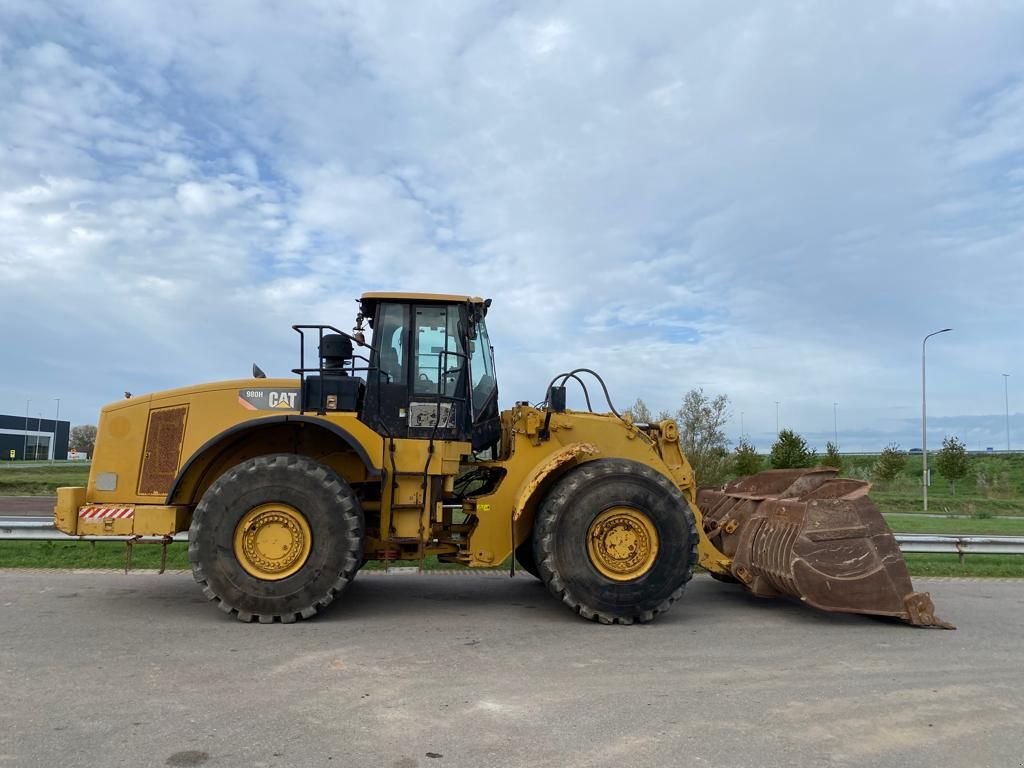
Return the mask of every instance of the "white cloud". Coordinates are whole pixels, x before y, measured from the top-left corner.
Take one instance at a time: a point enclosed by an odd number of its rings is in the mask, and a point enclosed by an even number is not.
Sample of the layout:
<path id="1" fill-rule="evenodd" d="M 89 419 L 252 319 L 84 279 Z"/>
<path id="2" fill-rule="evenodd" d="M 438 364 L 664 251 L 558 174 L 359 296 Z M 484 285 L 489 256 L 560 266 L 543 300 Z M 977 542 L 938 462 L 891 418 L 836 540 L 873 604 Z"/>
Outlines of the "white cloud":
<path id="1" fill-rule="evenodd" d="M 188 176 L 194 171 L 194 164 L 186 157 L 181 154 L 172 152 L 166 154 L 161 158 L 162 162 L 162 169 L 168 176 L 177 177 Z"/>
<path id="2" fill-rule="evenodd" d="M 730 394 L 749 431 L 772 431 L 777 399 L 790 426 L 827 433 L 836 401 L 846 423 L 881 435 L 916 409 L 920 337 L 939 326 L 958 328 L 935 352 L 933 413 L 973 415 L 999 411 L 987 384 L 1024 355 L 1014 297 L 1024 294 L 1022 152 L 1023 17 L 1019 9 L 961 5 L 828 6 L 778 3 L 740 7 L 663 3 L 636 8 L 570 3 L 495 6 L 466 1 L 436 5 L 308 3 L 254 8 L 249 3 L 114 3 L 83 14 L 58 2 L 4 6 L 0 24 L 0 303 L 34 307 L 37 319 L 8 351 L 21 379 L 0 381 L 0 410 L 11 410 L 42 387 L 61 397 L 76 364 L 97 371 L 81 389 L 75 419 L 85 421 L 110 395 L 241 373 L 252 357 L 271 370 L 293 367 L 292 321 L 348 322 L 360 291 L 385 288 L 473 292 L 495 297 L 491 318 L 506 400 L 538 396 L 552 373 L 583 363 L 607 374 L 620 405 L 640 394 L 655 407 L 671 407 L 692 384 Z M 36 353 L 57 341 L 69 352 L 59 360 Z M 129 362 L 118 351 L 127 345 L 142 352 Z"/>
<path id="3" fill-rule="evenodd" d="M 538 58 L 543 58 L 565 47 L 568 43 L 571 31 L 568 23 L 560 19 L 551 19 L 540 24 L 531 26 L 525 32 L 524 46 L 529 54 Z"/>
<path id="4" fill-rule="evenodd" d="M 260 193 L 256 190 L 246 191 L 224 181 L 219 180 L 205 183 L 189 181 L 177 186 L 175 197 L 183 212 L 188 215 L 210 216 L 240 205 Z"/>

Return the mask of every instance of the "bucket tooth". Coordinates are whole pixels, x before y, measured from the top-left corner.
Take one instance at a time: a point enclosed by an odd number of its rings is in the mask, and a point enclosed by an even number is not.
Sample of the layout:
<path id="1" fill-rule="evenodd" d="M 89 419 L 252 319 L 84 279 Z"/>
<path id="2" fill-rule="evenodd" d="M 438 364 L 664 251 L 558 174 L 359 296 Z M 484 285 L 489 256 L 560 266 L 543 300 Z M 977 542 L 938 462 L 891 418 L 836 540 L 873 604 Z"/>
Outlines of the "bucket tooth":
<path id="1" fill-rule="evenodd" d="M 869 483 L 837 477 L 838 470 L 828 468 L 796 470 L 773 470 L 740 479 L 720 489 L 702 489 L 698 496 L 706 533 L 713 544 L 732 560 L 731 574 L 756 597 L 791 596 L 821 610 L 895 617 L 915 626 L 955 628 L 936 617 L 929 594 L 914 591 L 905 561 L 891 530 L 868 496 Z"/>

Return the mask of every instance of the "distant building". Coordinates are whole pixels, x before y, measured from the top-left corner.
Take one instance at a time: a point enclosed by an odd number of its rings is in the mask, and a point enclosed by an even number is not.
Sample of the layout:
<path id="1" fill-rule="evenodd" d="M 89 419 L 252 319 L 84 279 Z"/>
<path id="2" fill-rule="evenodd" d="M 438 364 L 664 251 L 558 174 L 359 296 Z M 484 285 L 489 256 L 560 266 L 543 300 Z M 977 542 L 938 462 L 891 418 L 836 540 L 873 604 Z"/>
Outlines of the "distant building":
<path id="1" fill-rule="evenodd" d="M 0 460 L 7 461 L 67 459 L 69 446 L 70 422 L 50 419 L 0 414 Z"/>

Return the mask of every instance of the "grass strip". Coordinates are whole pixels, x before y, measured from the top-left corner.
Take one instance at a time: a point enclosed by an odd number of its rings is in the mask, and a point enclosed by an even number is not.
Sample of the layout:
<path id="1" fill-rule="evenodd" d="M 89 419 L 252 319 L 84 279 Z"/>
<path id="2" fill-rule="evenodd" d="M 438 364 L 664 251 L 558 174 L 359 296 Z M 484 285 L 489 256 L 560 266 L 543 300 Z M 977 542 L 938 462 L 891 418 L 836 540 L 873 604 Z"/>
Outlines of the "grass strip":
<path id="1" fill-rule="evenodd" d="M 940 518 L 909 514 L 897 515 L 889 514 L 884 517 L 892 530 L 897 533 L 912 533 L 950 535 L 979 535 L 1024 536 L 1024 519 L 989 518 L 985 519 L 961 518 Z"/>
<path id="2" fill-rule="evenodd" d="M 123 542 L 37 541 L 0 541 L 0 568 L 79 568 L 113 569 L 125 567 L 126 546 Z M 154 544 L 136 544 L 133 548 L 132 564 L 134 568 L 159 568 L 161 546 Z M 171 570 L 189 568 L 186 543 L 181 542 L 168 545 L 167 568 Z"/>
<path id="3" fill-rule="evenodd" d="M 57 487 L 68 486 L 86 486 L 89 473 L 89 464 L 82 462 L 58 462 L 53 464 L 44 464 L 0 463 L 0 496 L 55 496 Z"/>
<path id="4" fill-rule="evenodd" d="M 960 515 L 982 519 L 1001 516 L 1024 516 L 1024 499 L 1018 498 L 960 497 L 935 498 L 929 495 L 929 514 Z M 873 488 L 870 495 L 871 499 L 883 513 L 914 514 L 923 512 L 922 498 L 919 491 L 915 493 L 889 492 Z"/>
<path id="5" fill-rule="evenodd" d="M 1024 555 L 983 555 L 973 554 L 964 557 L 962 563 L 955 554 L 923 554 L 911 553 L 904 556 L 911 576 L 1020 578 L 1024 578 Z"/>

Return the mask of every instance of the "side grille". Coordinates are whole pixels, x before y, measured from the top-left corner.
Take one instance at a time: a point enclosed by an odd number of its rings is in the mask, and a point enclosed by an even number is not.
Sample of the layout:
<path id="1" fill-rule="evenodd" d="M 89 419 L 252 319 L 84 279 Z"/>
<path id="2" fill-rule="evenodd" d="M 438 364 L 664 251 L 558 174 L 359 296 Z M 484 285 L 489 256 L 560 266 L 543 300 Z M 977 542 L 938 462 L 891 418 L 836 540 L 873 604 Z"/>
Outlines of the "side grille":
<path id="1" fill-rule="evenodd" d="M 169 490 L 178 470 L 188 408 L 186 405 L 151 410 L 149 418 L 138 491 L 139 495 L 165 495 Z"/>

